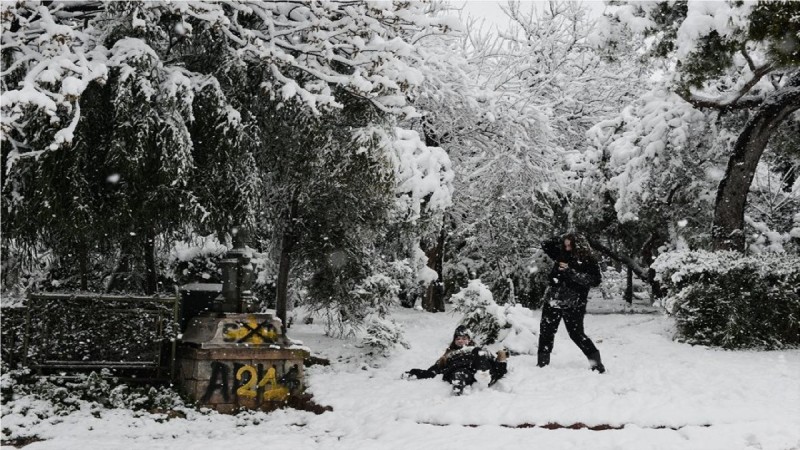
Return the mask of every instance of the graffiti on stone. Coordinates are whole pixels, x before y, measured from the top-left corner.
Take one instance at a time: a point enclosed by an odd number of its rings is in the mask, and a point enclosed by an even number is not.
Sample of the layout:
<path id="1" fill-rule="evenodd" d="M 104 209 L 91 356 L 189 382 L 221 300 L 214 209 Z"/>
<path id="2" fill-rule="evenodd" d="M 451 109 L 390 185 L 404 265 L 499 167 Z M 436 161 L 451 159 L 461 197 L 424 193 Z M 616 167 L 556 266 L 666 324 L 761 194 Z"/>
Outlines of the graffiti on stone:
<path id="1" fill-rule="evenodd" d="M 227 323 L 223 325 L 223 338 L 225 342 L 246 343 L 252 344 L 275 343 L 278 336 L 278 332 L 272 323 L 271 318 L 259 323 L 254 316 L 249 316 L 247 320 L 234 323 Z"/>
<path id="2" fill-rule="evenodd" d="M 227 402 L 230 393 L 238 397 L 268 402 L 273 401 L 285 401 L 291 392 L 300 388 L 300 373 L 296 365 L 279 378 L 275 365 L 271 366 L 265 370 L 264 365 L 260 363 L 255 365 L 237 363 L 233 363 L 233 380 L 229 378 L 230 369 L 226 364 L 216 361 L 211 363 L 212 375 L 205 393 L 201 401 L 207 403 L 217 390 L 221 390 L 223 399 Z"/>
<path id="3" fill-rule="evenodd" d="M 228 390 L 228 368 L 225 364 L 215 361 L 210 364 L 212 370 L 210 379 L 205 393 L 201 400 L 202 403 L 207 403 L 217 390 L 221 390 L 224 401 L 228 401 L 229 397 Z"/>

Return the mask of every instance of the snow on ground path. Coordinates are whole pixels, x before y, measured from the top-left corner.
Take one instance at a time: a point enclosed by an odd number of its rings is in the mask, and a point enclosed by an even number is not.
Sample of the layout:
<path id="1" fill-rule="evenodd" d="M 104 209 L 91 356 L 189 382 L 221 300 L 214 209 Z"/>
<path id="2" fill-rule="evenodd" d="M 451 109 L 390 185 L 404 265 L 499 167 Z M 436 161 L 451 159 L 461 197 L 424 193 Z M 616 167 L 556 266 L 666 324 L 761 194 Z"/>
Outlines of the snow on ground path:
<path id="1" fill-rule="evenodd" d="M 308 381 L 318 403 L 333 406 L 335 411 L 319 415 L 292 410 L 231 416 L 191 413 L 188 418 L 157 422 L 158 416 L 122 410 L 85 411 L 45 421 L 31 428 L 35 434 L 48 440 L 31 444 L 25 449 L 174 449 L 273 446 L 290 449 L 492 449 L 496 448 L 599 449 L 800 449 L 800 350 L 768 352 L 731 352 L 679 344 L 671 341 L 671 320 L 660 315 L 591 315 L 586 318 L 586 331 L 597 343 L 609 372 L 602 375 L 589 371 L 585 358 L 569 340 L 562 324 L 558 334 L 550 368 L 535 368 L 535 356 L 521 355 L 511 357 L 508 376 L 494 387 L 454 398 L 442 380 L 400 380 L 400 373 L 414 367 L 427 367 L 442 353 L 459 319 L 449 313 L 434 314 L 399 308 L 392 317 L 404 324 L 411 349 L 396 351 L 391 358 L 369 362 L 358 356 L 362 350 L 350 344 L 324 337 L 320 325 L 295 325 L 289 333 L 334 363 L 328 367 L 316 366 L 308 369 Z M 619 426 L 621 429 L 603 431 L 508 427 L 551 423 Z"/>
<path id="2" fill-rule="evenodd" d="M 439 356 L 450 339 L 458 318 L 445 314 L 435 315 L 406 309 L 394 317 L 405 323 L 412 350 L 403 350 L 381 367 L 335 372 L 331 369 L 312 371 L 313 389 L 319 402 L 332 405 L 336 412 L 354 418 L 350 436 L 361 434 L 380 440 L 388 437 L 385 428 L 406 429 L 397 438 L 423 433 L 433 437 L 452 427 L 438 427 L 422 432 L 417 424 L 468 425 L 498 436 L 490 439 L 512 439 L 510 435 L 541 435 L 555 448 L 585 448 L 748 448 L 785 448 L 800 447 L 800 384 L 800 351 L 768 352 L 731 352 L 673 343 L 671 321 L 660 315 L 589 315 L 586 320 L 587 332 L 597 343 L 609 372 L 602 375 L 589 371 L 585 358 L 571 341 L 562 325 L 558 333 L 551 366 L 537 369 L 535 356 L 514 356 L 509 363 L 509 374 L 496 387 L 461 397 L 450 396 L 448 386 L 439 379 L 406 381 L 398 379 L 401 372 L 413 367 L 426 368 Z M 500 427 L 549 424 L 626 427 L 618 431 L 516 429 Z M 479 439 L 462 429 L 456 436 L 463 436 L 463 448 L 479 448 Z M 443 446 L 452 445 L 452 437 L 444 437 Z"/>

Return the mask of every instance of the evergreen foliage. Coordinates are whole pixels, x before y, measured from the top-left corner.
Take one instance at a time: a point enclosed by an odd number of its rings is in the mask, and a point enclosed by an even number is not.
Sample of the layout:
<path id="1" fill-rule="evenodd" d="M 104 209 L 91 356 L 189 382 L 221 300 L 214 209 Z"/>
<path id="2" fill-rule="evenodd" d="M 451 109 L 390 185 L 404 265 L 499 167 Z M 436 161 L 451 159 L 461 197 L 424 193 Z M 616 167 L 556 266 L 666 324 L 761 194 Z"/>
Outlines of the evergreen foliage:
<path id="1" fill-rule="evenodd" d="M 747 196 L 762 155 L 791 153 L 776 137 L 775 131 L 796 120 L 798 90 L 800 11 L 796 2 L 712 2 L 690 1 L 686 2 L 618 2 L 610 10 L 608 27 L 600 32 L 612 46 L 631 32 L 641 37 L 641 51 L 650 56 L 648 64 L 659 69 L 655 88 L 632 105 L 633 113 L 624 109 L 618 118 L 595 126 L 606 127 L 598 147 L 609 151 L 610 168 L 618 171 L 609 186 L 617 197 L 615 207 L 621 222 L 639 220 L 639 200 L 658 201 L 675 199 L 674 192 L 694 202 L 711 200 L 713 196 L 704 191 L 715 191 L 711 234 L 697 239 L 696 246 L 712 244 L 715 249 L 749 250 L 747 238 L 752 235 L 746 215 L 754 213 Z M 689 175 L 686 181 L 673 180 L 682 172 Z M 778 228 L 769 231 L 784 234 L 789 230 Z M 685 185 L 696 191 L 685 193 Z M 697 217 L 694 211 L 686 217 Z M 763 226 L 755 229 L 761 234 Z"/>
<path id="2" fill-rule="evenodd" d="M 504 309 L 495 302 L 490 291 L 478 280 L 472 280 L 467 287 L 451 297 L 454 311 L 463 313 L 464 317 L 459 324 L 465 326 L 474 333 L 473 338 L 481 345 L 489 345 L 494 343 L 498 340 L 501 330 L 506 327 Z"/>
<path id="3" fill-rule="evenodd" d="M 409 350 L 410 346 L 403 336 L 403 329 L 398 323 L 390 319 L 375 318 L 368 323 L 365 332 L 365 336 L 362 340 L 363 345 L 372 348 L 377 355 L 383 356 L 387 356 L 394 347 L 400 346 Z"/>
<path id="4" fill-rule="evenodd" d="M 46 400 L 37 407 L 43 407 L 46 403 L 51 409 L 43 409 L 29 412 L 30 420 L 37 421 L 68 414 L 73 411 L 83 408 L 97 409 L 102 408 L 112 408 L 148 411 L 152 413 L 167 412 L 173 417 L 183 415 L 179 410 L 188 406 L 179 393 L 171 387 L 136 385 L 125 384 L 114 378 L 108 371 L 94 372 L 87 374 L 79 374 L 72 378 L 54 377 L 34 377 L 27 368 L 19 370 L 5 371 L 0 389 L 4 403 L 12 397 L 19 398 L 27 397 Z"/>
<path id="5" fill-rule="evenodd" d="M 677 326 L 677 339 L 687 343 L 722 347 L 728 349 L 754 348 L 759 349 L 797 348 L 800 344 L 800 258 L 783 254 L 766 254 L 755 257 L 743 257 L 735 252 L 721 252 L 713 253 L 698 251 L 665 253 L 652 264 L 669 293 L 664 302 L 667 311 L 675 317 Z"/>
<path id="6" fill-rule="evenodd" d="M 447 157 L 396 127 L 399 119 L 417 115 L 403 96 L 424 78 L 412 65 L 419 57 L 409 42 L 449 28 L 450 19 L 425 16 L 425 5 L 401 3 L 192 2 L 104 2 L 87 3 L 51 2 L 38 7 L 31 2 L 3 3 L 3 202 L 3 247 L 28 264 L 4 264 L 3 283 L 18 285 L 38 254 L 51 251 L 49 270 L 68 280 L 80 274 L 81 288 L 90 290 L 152 292 L 168 288 L 166 254 L 174 242 L 214 232 L 222 243 L 234 225 L 252 229 L 254 249 L 277 261 L 286 249 L 296 287 L 305 287 L 311 306 L 326 305 L 337 312 L 375 272 L 373 263 L 388 255 L 401 260 L 414 257 L 416 246 L 406 246 L 421 216 L 435 222 L 449 203 L 451 174 Z M 177 280 L 193 279 L 191 264 L 215 272 L 213 261 L 183 261 Z M 265 268 L 259 276 L 263 287 L 275 281 Z M 29 275 L 27 289 L 48 287 Z M 333 255 L 344 256 L 341 264 L 331 262 Z M 386 242 L 386 237 L 403 240 L 401 244 Z M 351 310 L 360 311 L 361 300 Z"/>

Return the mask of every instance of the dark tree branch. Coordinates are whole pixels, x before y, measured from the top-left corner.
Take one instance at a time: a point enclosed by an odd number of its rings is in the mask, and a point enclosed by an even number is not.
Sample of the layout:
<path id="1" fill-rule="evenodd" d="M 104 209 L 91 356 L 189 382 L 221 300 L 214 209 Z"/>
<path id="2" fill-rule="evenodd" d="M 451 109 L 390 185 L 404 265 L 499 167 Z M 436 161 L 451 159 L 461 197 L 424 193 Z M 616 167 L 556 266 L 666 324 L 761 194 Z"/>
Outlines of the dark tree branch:
<path id="1" fill-rule="evenodd" d="M 630 257 L 625 255 L 622 255 L 612 250 L 593 238 L 587 238 L 591 246 L 612 259 L 621 263 L 632 270 L 637 277 L 644 281 L 649 282 L 647 270 L 643 268 Z"/>
<path id="2" fill-rule="evenodd" d="M 679 94 L 682 98 L 697 108 L 702 109 L 715 109 L 723 111 L 746 109 L 756 107 L 763 103 L 765 97 L 761 96 L 745 96 L 762 78 L 771 72 L 775 68 L 771 64 L 767 64 L 753 71 L 753 76 L 732 98 L 726 99 L 706 99 L 694 96 L 688 90 Z"/>
<path id="3" fill-rule="evenodd" d="M 742 43 L 740 51 L 743 56 L 748 64 L 749 67 L 751 71 L 755 73 L 757 69 L 756 68 L 755 64 L 752 59 L 748 53 L 746 49 L 746 44 L 747 43 L 743 42 Z"/>

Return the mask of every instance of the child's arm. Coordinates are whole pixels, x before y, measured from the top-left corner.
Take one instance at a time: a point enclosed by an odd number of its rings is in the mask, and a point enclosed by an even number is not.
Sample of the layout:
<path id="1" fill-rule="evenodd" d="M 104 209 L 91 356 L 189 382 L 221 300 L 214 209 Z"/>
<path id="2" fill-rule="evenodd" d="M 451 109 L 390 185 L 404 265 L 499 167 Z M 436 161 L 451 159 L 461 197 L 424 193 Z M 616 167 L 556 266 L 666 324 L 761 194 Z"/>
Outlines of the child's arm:
<path id="1" fill-rule="evenodd" d="M 547 255 L 550 258 L 557 261 L 559 257 L 561 252 L 562 240 L 560 236 L 554 236 L 542 242 L 541 247 Z"/>
<path id="2" fill-rule="evenodd" d="M 566 270 L 566 275 L 571 282 L 577 284 L 586 288 L 599 286 L 602 280 L 602 276 L 600 271 L 599 264 L 594 260 L 590 260 L 583 263 L 588 265 L 586 272 L 578 272 L 571 267 Z"/>

